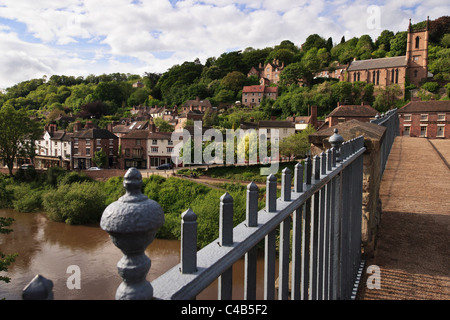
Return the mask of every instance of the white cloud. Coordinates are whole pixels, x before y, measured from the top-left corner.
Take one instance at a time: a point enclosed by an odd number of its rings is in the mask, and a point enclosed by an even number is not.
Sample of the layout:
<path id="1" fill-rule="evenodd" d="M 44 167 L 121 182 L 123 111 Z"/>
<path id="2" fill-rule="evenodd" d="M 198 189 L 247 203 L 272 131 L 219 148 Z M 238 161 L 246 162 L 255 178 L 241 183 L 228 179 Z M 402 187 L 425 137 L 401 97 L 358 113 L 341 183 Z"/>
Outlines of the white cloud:
<path id="1" fill-rule="evenodd" d="M 396 31 L 406 30 L 409 17 L 414 23 L 424 20 L 428 14 L 432 20 L 449 11 L 450 7 L 447 0 L 411 1 L 407 3 L 399 0 L 379 0 L 376 4 L 381 11 L 379 28 L 369 28 L 367 22 L 371 15 L 366 10 L 373 2 L 341 0 L 210 0 L 196 1 L 142 0 L 138 1 L 124 0 L 2 0 L 0 7 L 0 57 L 2 64 L 0 71 L 0 88 L 34 77 L 49 73 L 80 75 L 120 72 L 140 73 L 147 72 L 163 72 L 174 65 L 200 58 L 203 62 L 209 57 L 218 56 L 227 50 L 270 47 L 278 44 L 283 40 L 291 40 L 299 47 L 310 34 L 316 33 L 326 38 L 332 37 L 337 43 L 344 34 L 346 38 L 368 34 L 374 39 L 385 29 Z"/>

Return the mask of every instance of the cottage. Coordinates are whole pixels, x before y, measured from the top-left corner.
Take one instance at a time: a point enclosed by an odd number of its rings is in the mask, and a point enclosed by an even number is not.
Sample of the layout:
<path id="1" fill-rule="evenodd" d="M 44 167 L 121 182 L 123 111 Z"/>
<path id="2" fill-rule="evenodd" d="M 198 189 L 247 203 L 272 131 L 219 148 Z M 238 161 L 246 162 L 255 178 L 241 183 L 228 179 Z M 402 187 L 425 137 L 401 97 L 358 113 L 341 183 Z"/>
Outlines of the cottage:
<path id="1" fill-rule="evenodd" d="M 278 87 L 270 87 L 262 85 L 254 85 L 252 86 L 244 86 L 242 92 L 242 105 L 252 107 L 259 106 L 263 98 L 270 98 L 276 100 L 278 96 Z"/>
<path id="2" fill-rule="evenodd" d="M 374 119 L 377 113 L 377 110 L 368 105 L 363 104 L 359 105 L 340 105 L 338 102 L 338 107 L 333 110 L 330 114 L 326 116 L 325 122 L 321 129 L 328 127 L 331 127 L 343 122 L 354 119 L 363 122 L 370 122 L 370 120 Z"/>
<path id="3" fill-rule="evenodd" d="M 261 62 L 258 67 L 252 67 L 248 73 L 248 76 L 257 76 L 260 80 L 260 86 L 268 86 L 271 84 L 277 84 L 280 80 L 280 75 L 285 66 L 283 61 L 280 65 L 279 60 L 274 59 L 273 61 L 265 64 L 264 67 Z"/>

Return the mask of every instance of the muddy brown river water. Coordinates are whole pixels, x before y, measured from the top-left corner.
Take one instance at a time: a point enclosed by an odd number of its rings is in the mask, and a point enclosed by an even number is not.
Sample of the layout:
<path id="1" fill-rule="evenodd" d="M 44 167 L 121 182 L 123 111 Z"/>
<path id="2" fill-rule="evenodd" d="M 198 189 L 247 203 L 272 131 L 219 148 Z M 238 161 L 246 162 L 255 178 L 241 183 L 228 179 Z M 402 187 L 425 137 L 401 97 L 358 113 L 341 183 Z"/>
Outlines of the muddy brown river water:
<path id="1" fill-rule="evenodd" d="M 121 251 L 113 245 L 107 233 L 97 225 L 83 226 L 77 226 L 51 221 L 43 213 L 19 213 L 12 210 L 0 209 L 0 217 L 12 217 L 16 220 L 11 227 L 14 231 L 9 234 L 0 234 L 0 251 L 5 254 L 18 253 L 16 261 L 8 267 L 8 272 L 0 272 L 0 275 L 11 277 L 10 283 L 0 282 L 0 299 L 15 300 L 21 299 L 22 290 L 33 278 L 37 273 L 53 281 L 54 300 L 113 300 L 121 279 L 117 272 L 116 264 L 122 256 Z M 151 268 L 146 279 L 151 281 L 179 263 L 180 251 L 180 244 L 178 240 L 165 240 L 155 239 L 153 243 L 147 248 L 146 253 L 151 258 Z M 243 258 L 233 266 L 233 299 L 243 299 Z M 69 289 L 67 281 L 72 275 L 69 266 L 78 266 L 80 271 L 80 288 Z M 263 257 L 259 257 L 257 275 L 258 278 L 257 299 L 263 299 Z M 196 298 L 201 300 L 217 299 L 217 284 L 216 281 Z"/>

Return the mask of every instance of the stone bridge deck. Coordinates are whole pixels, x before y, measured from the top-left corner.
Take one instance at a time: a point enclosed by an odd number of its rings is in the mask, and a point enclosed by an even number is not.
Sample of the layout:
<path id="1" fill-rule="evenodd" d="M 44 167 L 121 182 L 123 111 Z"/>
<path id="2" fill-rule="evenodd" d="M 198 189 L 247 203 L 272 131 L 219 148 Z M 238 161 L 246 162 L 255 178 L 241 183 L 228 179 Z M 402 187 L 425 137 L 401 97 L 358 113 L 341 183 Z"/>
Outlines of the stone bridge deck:
<path id="1" fill-rule="evenodd" d="M 361 281 L 358 299 L 371 300 L 383 299 L 387 300 L 406 299 L 419 300 L 450 300 L 450 140 L 433 140 L 405 137 L 397 137 L 392 148 L 382 181 L 380 193 L 383 211 L 379 236 L 374 257 L 366 261 L 366 268 L 371 265 L 377 265 L 381 272 L 381 289 L 368 289 L 367 284 L 368 275 L 365 271 Z"/>

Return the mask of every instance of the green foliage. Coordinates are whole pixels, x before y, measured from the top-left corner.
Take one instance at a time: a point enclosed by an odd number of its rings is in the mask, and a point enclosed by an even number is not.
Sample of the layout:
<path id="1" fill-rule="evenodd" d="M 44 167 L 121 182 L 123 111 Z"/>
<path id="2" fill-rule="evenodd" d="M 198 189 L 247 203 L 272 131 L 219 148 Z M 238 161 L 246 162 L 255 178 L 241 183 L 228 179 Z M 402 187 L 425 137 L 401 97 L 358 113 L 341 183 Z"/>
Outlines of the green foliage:
<path id="1" fill-rule="evenodd" d="M 7 255 L 1 252 L 0 253 L 0 272 L 7 272 L 8 270 L 9 265 L 11 265 L 15 260 L 18 254 L 7 254 Z M 7 228 L 11 226 L 14 221 L 14 218 L 0 217 L 0 234 L 7 234 L 13 231 L 14 230 Z M 9 283 L 10 279 L 9 277 L 5 276 L 1 275 L 3 276 L 0 276 L 0 281 L 4 282 Z"/>
<path id="2" fill-rule="evenodd" d="M 439 84 L 436 82 L 425 82 L 421 87 L 421 88 L 430 92 L 435 93 L 437 92 L 439 88 Z"/>
<path id="3" fill-rule="evenodd" d="M 49 218 L 55 221 L 64 222 L 68 224 L 82 224 L 98 222 L 105 207 L 105 203 L 106 197 L 105 193 L 102 189 L 100 184 L 93 182 L 76 183 L 68 184 L 62 184 L 55 190 L 50 190 L 43 194 L 43 206 Z"/>
<path id="4" fill-rule="evenodd" d="M 301 158 L 305 158 L 307 153 L 310 149 L 310 144 L 307 137 L 315 132 L 315 128 L 309 125 L 306 129 L 293 135 L 287 137 L 283 139 L 280 143 L 280 154 L 289 157 Z"/>
<path id="5" fill-rule="evenodd" d="M 14 198 L 12 202 L 12 205 L 15 210 L 19 212 L 34 212 L 38 211 L 42 209 L 42 195 L 44 192 L 44 188 L 40 187 L 41 188 L 33 188 L 31 184 L 24 183 L 12 187 L 13 195 L 14 193 Z"/>
<path id="6" fill-rule="evenodd" d="M 107 164 L 108 158 L 108 157 L 105 151 L 101 148 L 99 151 L 95 151 L 93 159 L 94 163 L 98 166 L 96 167 L 102 168 Z"/>

